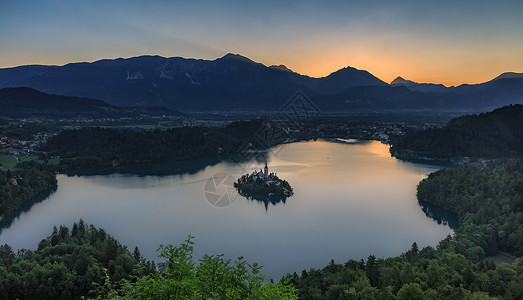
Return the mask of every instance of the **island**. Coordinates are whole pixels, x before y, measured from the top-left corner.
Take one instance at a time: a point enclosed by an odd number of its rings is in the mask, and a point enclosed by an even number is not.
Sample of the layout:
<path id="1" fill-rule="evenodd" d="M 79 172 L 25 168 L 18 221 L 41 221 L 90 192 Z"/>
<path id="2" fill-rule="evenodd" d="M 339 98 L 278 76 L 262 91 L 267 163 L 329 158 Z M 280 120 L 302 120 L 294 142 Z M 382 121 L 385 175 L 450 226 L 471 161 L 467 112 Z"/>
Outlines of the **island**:
<path id="1" fill-rule="evenodd" d="M 241 176 L 234 185 L 240 195 L 251 194 L 255 194 L 269 196 L 288 197 L 293 195 L 293 190 L 288 182 L 277 177 L 276 173 L 269 173 L 267 163 L 266 161 L 264 170 L 255 171 L 250 174 L 246 174 Z"/>

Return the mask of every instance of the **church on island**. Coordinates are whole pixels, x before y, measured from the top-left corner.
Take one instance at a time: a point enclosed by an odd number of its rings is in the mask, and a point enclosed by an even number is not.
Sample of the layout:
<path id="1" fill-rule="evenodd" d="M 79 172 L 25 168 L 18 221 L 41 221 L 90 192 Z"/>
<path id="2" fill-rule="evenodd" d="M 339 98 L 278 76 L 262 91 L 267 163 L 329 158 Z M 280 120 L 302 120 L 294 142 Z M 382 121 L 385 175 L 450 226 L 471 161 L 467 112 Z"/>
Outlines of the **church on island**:
<path id="1" fill-rule="evenodd" d="M 254 179 L 257 180 L 261 180 L 268 181 L 269 179 L 268 167 L 267 162 L 265 162 L 265 166 L 262 172 L 262 169 L 254 175 Z"/>
<path id="2" fill-rule="evenodd" d="M 275 173 L 269 173 L 269 169 L 266 161 L 265 166 L 263 170 L 261 169 L 250 174 L 246 174 L 239 178 L 234 184 L 240 193 L 243 192 L 249 192 L 267 195 L 270 196 L 290 196 L 294 193 L 288 182 L 277 177 Z"/>

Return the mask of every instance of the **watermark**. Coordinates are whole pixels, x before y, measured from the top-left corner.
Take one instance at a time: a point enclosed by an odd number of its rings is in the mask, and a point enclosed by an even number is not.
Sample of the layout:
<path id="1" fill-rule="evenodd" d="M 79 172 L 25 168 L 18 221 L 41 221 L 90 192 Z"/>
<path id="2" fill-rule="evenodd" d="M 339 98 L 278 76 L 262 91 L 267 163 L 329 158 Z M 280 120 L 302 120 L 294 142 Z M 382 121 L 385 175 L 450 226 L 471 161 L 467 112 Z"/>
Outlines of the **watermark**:
<path id="1" fill-rule="evenodd" d="M 233 160 L 238 168 L 238 172 L 237 176 L 222 173 L 214 175 L 206 181 L 204 191 L 205 198 L 213 207 L 226 207 L 233 204 L 238 194 L 234 187 L 234 183 L 240 175 L 256 170 L 260 164 L 264 164 L 267 160 L 269 156 L 277 156 L 286 144 L 296 140 L 297 137 L 295 133 L 303 130 L 306 121 L 318 116 L 321 112 L 314 103 L 301 91 L 298 91 L 286 101 L 279 111 L 278 118 L 267 119 L 262 122 L 261 126 L 255 133 L 253 137 L 240 147 L 233 156 Z"/>
<path id="2" fill-rule="evenodd" d="M 246 166 L 248 162 L 255 161 L 263 161 L 267 159 L 266 151 L 260 147 L 255 146 L 252 142 L 247 142 L 233 155 L 232 159 L 236 165 L 241 171 L 243 173 L 248 170 Z"/>
<path id="3" fill-rule="evenodd" d="M 319 108 L 301 91 L 297 91 L 284 105 L 280 110 L 283 115 L 292 123 L 299 128 L 303 128 L 305 121 L 312 118 L 317 117 L 320 113 Z"/>
<path id="4" fill-rule="evenodd" d="M 276 120 L 272 119 L 274 120 L 269 120 L 263 123 L 260 129 L 255 133 L 254 138 L 261 149 L 275 156 L 282 150 L 285 144 L 291 142 L 296 138 L 293 134 L 291 130 L 288 125 L 280 120 Z M 276 145 L 282 145 L 279 147 L 274 148 L 275 144 Z"/>
<path id="5" fill-rule="evenodd" d="M 230 206 L 234 203 L 238 195 L 234 187 L 234 183 L 236 179 L 230 174 L 226 173 L 218 173 L 209 178 L 205 183 L 204 192 L 205 197 L 209 204 L 217 208 L 221 208 Z"/>

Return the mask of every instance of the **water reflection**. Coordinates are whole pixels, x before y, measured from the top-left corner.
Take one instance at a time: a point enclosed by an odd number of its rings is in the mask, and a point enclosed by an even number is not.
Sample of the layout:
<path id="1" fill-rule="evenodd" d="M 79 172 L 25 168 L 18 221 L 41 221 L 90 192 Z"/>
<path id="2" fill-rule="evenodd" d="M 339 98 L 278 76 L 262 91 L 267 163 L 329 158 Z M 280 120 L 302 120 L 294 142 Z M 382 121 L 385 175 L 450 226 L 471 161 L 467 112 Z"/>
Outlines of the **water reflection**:
<path id="1" fill-rule="evenodd" d="M 332 258 L 338 262 L 369 257 L 370 253 L 378 257 L 396 256 L 407 250 L 415 240 L 420 247 L 435 245 L 450 233 L 457 223 L 434 208 L 416 203 L 416 184 L 439 167 L 400 161 L 388 155 L 388 146 L 375 141 L 350 144 L 315 141 L 286 144 L 270 149 L 266 158 L 258 153 L 250 153 L 239 161 L 212 159 L 184 161 L 91 170 L 58 175 L 58 190 L 41 203 L 36 203 L 13 219 L 2 223 L 0 244 L 7 243 L 15 249 L 35 249 L 39 241 L 50 234 L 54 225 L 71 225 L 81 219 L 104 229 L 130 248 L 139 247 L 146 258 L 155 260 L 159 244 L 179 244 L 190 234 L 197 237 L 195 260 L 206 254 L 224 254 L 228 259 L 244 255 L 249 262 L 257 262 L 264 266 L 263 272 L 276 280 L 286 273 L 325 266 Z M 217 184 L 230 175 L 233 179 L 264 166 L 266 159 L 271 172 L 288 181 L 295 191 L 292 199 L 282 199 L 252 195 L 231 195 L 235 197 L 227 207 L 212 205 L 205 195 L 212 188 L 205 186 L 212 177 Z M 229 183 L 216 187 L 215 194 L 223 195 L 232 189 Z M 433 220 L 433 216 L 440 218 L 439 225 Z"/>
<path id="2" fill-rule="evenodd" d="M 249 152 L 232 156 L 185 160 L 167 162 L 149 163 L 129 165 L 124 165 L 113 167 L 98 168 L 67 171 L 63 173 L 69 176 L 92 176 L 105 175 L 120 174 L 144 176 L 160 176 L 183 175 L 190 175 L 198 173 L 202 171 L 208 167 L 216 165 L 220 163 L 224 163 L 236 165 L 240 168 L 254 163 L 259 164 L 263 163 L 269 159 L 268 151 L 258 151 L 253 154 Z"/>
<path id="3" fill-rule="evenodd" d="M 335 143 L 347 144 L 349 145 L 360 144 L 364 144 L 368 142 L 369 141 L 364 140 L 352 139 L 334 138 L 328 138 L 326 139 L 322 139 L 322 140 Z"/>
<path id="4" fill-rule="evenodd" d="M 429 217 L 436 221 L 438 224 L 443 225 L 449 226 L 453 230 L 457 229 L 458 225 L 458 217 L 454 214 L 439 207 L 423 201 L 418 200 L 418 204 L 427 217 Z"/>
<path id="5" fill-rule="evenodd" d="M 10 227 L 15 220 L 20 218 L 21 214 L 27 212 L 36 204 L 41 202 L 45 200 L 55 193 L 58 187 L 54 187 L 36 196 L 31 200 L 24 203 L 19 209 L 12 213 L 10 217 L 7 218 L 0 221 L 0 234 L 5 230 Z"/>
<path id="6" fill-rule="evenodd" d="M 280 203 L 285 204 L 288 197 L 282 196 L 271 195 L 271 196 L 252 193 L 242 191 L 238 193 L 240 195 L 246 199 L 253 202 L 255 201 L 260 203 L 264 205 L 266 212 L 268 212 L 268 209 L 270 203 L 274 206 Z"/>
<path id="7" fill-rule="evenodd" d="M 221 158 L 208 158 L 206 159 L 198 159 L 167 162 L 154 163 L 130 165 L 124 165 L 115 167 L 97 168 L 91 169 L 75 170 L 64 172 L 67 176 L 92 176 L 105 175 L 120 174 L 144 176 L 155 176 L 188 175 L 195 174 L 210 166 L 216 165 L 221 162 Z"/>

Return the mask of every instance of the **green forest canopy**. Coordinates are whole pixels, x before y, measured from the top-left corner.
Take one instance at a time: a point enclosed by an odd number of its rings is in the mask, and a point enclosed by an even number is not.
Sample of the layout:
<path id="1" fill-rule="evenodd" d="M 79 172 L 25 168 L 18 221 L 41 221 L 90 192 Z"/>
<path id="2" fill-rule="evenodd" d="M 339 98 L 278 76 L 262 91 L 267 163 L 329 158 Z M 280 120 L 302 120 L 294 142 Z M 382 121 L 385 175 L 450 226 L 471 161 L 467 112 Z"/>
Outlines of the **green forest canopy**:
<path id="1" fill-rule="evenodd" d="M 523 105 L 510 105 L 495 110 L 491 112 L 475 115 L 464 116 L 453 119 L 444 127 L 408 133 L 396 140 L 390 150 L 393 155 L 405 159 L 431 158 L 436 159 L 449 159 L 459 157 L 490 158 L 520 156 L 523 152 Z"/>

